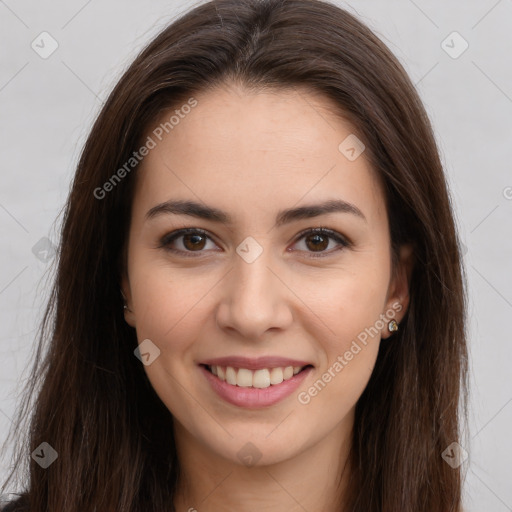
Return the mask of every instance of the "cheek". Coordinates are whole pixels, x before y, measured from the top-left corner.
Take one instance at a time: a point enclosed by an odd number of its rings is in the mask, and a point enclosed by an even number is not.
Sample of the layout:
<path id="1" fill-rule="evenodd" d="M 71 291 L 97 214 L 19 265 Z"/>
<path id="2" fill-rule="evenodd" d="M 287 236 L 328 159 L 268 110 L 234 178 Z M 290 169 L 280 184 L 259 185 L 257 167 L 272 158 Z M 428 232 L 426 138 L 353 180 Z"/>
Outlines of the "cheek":
<path id="1" fill-rule="evenodd" d="M 323 353 L 322 363 L 315 378 L 306 388 L 302 388 L 298 398 L 299 403 L 308 407 L 308 412 L 311 417 L 318 415 L 325 418 L 325 411 L 331 411 L 330 419 L 326 419 L 326 425 L 337 424 L 357 402 L 364 390 L 372 374 L 379 350 L 381 329 L 383 325 L 379 315 L 383 314 L 380 297 L 385 297 L 381 289 L 377 294 L 369 288 L 361 288 L 358 284 L 351 286 L 346 283 L 345 288 L 333 296 L 330 308 L 322 316 L 331 330 L 324 332 L 326 337 L 317 340 Z M 335 309 L 332 304 L 336 304 Z"/>
<path id="2" fill-rule="evenodd" d="M 147 366 L 146 370 L 150 373 L 160 367 L 176 373 L 185 365 L 193 364 L 193 355 L 194 341 L 200 338 L 201 331 L 207 329 L 204 323 L 215 322 L 210 310 L 209 292 L 213 291 L 218 277 L 211 272 L 204 272 L 198 275 L 197 268 L 176 267 L 160 253 L 156 254 L 146 250 L 135 251 L 132 254 L 130 273 L 130 284 L 136 318 L 136 328 L 138 340 L 150 339 L 160 349 L 159 364 Z"/>
<path id="3" fill-rule="evenodd" d="M 384 308 L 387 292 L 389 275 L 384 266 L 375 264 L 370 263 L 351 267 L 350 271 L 340 272 L 337 277 L 325 282 L 323 288 L 319 286 L 310 298 L 314 300 L 315 308 L 321 318 L 325 319 L 325 324 L 331 328 L 331 333 L 335 339 L 332 349 L 341 350 L 362 332 L 366 329 L 374 326 L 384 312 Z"/>
<path id="4" fill-rule="evenodd" d="M 381 332 L 385 324 L 381 317 L 386 297 L 389 276 L 383 265 L 369 263 L 344 274 L 324 287 L 322 293 L 318 290 L 316 294 L 317 301 L 315 311 L 329 329 L 324 329 L 325 337 L 318 341 L 324 353 L 320 370 L 322 373 L 317 388 L 323 395 L 322 402 L 329 402 L 339 410 L 345 410 L 353 405 L 364 389 L 372 372 L 378 353 Z"/>
<path id="5" fill-rule="evenodd" d="M 151 364 L 143 367 L 153 388 L 169 411 L 181 418 L 180 412 L 191 410 L 198 405 L 183 390 L 183 383 L 190 379 L 190 369 L 193 364 L 193 355 L 194 341 L 198 339 L 204 326 L 204 304 L 200 300 L 211 287 L 203 281 L 195 280 L 186 272 L 163 265 L 159 262 L 152 261 L 134 268 L 130 278 L 134 308 L 136 312 L 136 330 L 139 343 L 146 339 L 152 340 L 160 352 Z M 183 420 L 188 420 L 186 414 Z"/>
<path id="6" fill-rule="evenodd" d="M 198 287 L 184 284 L 178 279 L 165 278 L 165 273 L 154 270 L 149 277 L 149 274 L 134 287 L 134 306 L 137 312 L 136 326 L 139 339 L 149 338 L 153 340 L 162 351 L 177 352 L 184 350 L 194 336 L 194 332 L 200 328 L 197 318 L 201 311 L 199 299 L 204 294 Z"/>

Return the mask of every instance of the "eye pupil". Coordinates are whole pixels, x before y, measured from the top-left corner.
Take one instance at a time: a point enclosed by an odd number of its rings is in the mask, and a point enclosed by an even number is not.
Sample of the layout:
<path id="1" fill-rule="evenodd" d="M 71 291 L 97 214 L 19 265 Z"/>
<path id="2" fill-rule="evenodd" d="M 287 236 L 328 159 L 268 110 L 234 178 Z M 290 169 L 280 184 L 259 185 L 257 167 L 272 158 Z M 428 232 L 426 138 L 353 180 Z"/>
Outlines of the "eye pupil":
<path id="1" fill-rule="evenodd" d="M 199 249 L 197 248 L 202 249 L 204 246 L 204 237 L 203 235 L 195 234 L 186 234 L 184 235 L 183 236 L 183 242 L 184 246 L 188 249 Z M 190 247 L 186 244 L 192 239 L 193 239 L 192 246 Z M 197 245 L 198 239 L 202 239 L 203 244 L 201 245 Z"/>
<path id="2" fill-rule="evenodd" d="M 307 238 L 307 240 L 311 240 L 315 238 L 316 242 L 313 242 L 313 248 L 324 250 L 327 247 L 329 242 L 328 237 L 325 236 L 320 234 L 314 234 Z M 318 243 L 319 239 L 323 239 L 323 244 L 322 242 Z"/>

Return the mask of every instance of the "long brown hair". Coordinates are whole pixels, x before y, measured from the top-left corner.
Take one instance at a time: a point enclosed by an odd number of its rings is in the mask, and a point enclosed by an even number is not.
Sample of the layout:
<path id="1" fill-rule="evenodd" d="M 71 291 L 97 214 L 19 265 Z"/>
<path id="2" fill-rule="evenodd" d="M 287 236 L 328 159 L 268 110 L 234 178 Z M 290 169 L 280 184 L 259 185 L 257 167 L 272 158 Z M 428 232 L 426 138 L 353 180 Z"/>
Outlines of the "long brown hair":
<path id="1" fill-rule="evenodd" d="M 414 87 L 400 63 L 370 29 L 346 11 L 321 0 L 216 0 L 196 7 L 168 26 L 142 51 L 116 85 L 102 109 L 83 149 L 64 213 L 55 282 L 41 327 L 33 372 L 11 433 L 17 433 L 28 418 L 27 437 L 17 445 L 14 467 L 1 491 L 5 491 L 14 474 L 21 473 L 25 501 L 31 512 L 56 511 L 153 511 L 174 510 L 172 502 L 180 473 L 172 431 L 172 415 L 157 396 L 133 352 L 137 345 L 136 333 L 124 320 L 120 281 L 134 188 L 134 168 L 99 199 L 97 191 L 128 161 L 162 111 L 230 78 L 252 89 L 301 87 L 332 99 L 366 144 L 365 154 L 384 183 L 394 255 L 401 244 L 409 242 L 414 246 L 415 264 L 410 283 L 410 305 L 398 333 L 381 345 L 374 371 L 356 407 L 351 456 L 352 469 L 345 510 L 353 512 L 459 512 L 462 499 L 462 466 L 453 469 L 440 455 L 453 442 L 460 442 L 462 421 L 467 422 L 466 295 L 464 273 L 449 193 L 429 119 Z M 57 451 L 58 459 L 44 470 L 29 455 L 45 441 Z"/>

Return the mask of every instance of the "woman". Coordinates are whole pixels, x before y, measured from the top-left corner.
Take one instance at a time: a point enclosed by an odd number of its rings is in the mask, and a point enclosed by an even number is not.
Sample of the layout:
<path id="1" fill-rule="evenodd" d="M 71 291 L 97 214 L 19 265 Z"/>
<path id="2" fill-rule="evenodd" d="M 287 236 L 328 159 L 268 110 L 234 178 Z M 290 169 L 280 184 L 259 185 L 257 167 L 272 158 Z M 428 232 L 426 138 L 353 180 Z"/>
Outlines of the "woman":
<path id="1" fill-rule="evenodd" d="M 196 7 L 161 32 L 126 71 L 106 102 L 84 147 L 65 212 L 56 281 L 43 324 L 40 343 L 51 340 L 44 361 L 37 363 L 26 397 L 41 383 L 31 416 L 28 452 L 20 444 L 17 465 L 30 460 L 26 493 L 6 510 L 137 511 L 307 510 L 312 511 L 453 512 L 462 510 L 462 466 L 455 462 L 467 402 L 464 276 L 448 190 L 430 124 L 417 93 L 399 62 L 373 33 L 345 10 L 317 0 L 218 1 Z M 19 413 L 19 423 L 29 415 L 28 397 Z"/>

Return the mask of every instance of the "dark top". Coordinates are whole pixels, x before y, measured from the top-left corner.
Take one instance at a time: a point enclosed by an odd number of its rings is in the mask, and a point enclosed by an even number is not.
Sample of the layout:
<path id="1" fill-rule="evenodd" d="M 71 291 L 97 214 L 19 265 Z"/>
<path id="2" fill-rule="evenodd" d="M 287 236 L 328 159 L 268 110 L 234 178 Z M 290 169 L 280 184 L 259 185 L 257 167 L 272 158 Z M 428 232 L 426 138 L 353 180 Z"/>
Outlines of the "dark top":
<path id="1" fill-rule="evenodd" d="M 10 502 L 2 508 L 0 507 L 0 512 L 29 512 L 29 508 L 28 498 L 27 494 L 22 494 L 16 499 Z M 1 503 L 0 506 L 1 507 Z"/>

